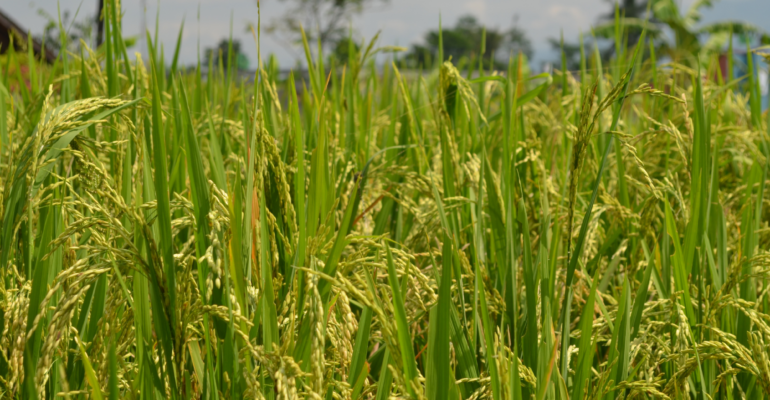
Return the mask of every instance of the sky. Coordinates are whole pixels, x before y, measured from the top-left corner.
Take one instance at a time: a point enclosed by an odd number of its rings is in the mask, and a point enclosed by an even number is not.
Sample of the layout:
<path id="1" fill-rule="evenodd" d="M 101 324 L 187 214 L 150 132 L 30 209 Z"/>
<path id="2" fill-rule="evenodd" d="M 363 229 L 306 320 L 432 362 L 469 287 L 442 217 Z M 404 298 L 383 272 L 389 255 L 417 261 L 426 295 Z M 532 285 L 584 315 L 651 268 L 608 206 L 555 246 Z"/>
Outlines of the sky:
<path id="1" fill-rule="evenodd" d="M 580 32 L 588 33 L 599 17 L 612 9 L 612 3 L 608 0 L 387 0 L 365 10 L 351 20 L 355 35 L 359 38 L 370 38 L 381 30 L 379 44 L 408 47 L 421 41 L 428 30 L 437 28 L 440 14 L 444 26 L 452 26 L 461 15 L 471 14 L 487 27 L 505 30 L 515 24 L 524 30 L 533 43 L 535 63 L 556 60 L 557 56 L 548 43 L 548 38 L 558 38 L 562 30 L 566 40 L 576 40 Z M 168 53 L 173 50 L 181 23 L 186 20 L 179 60 L 183 64 L 194 64 L 197 59 L 199 42 L 201 50 L 214 46 L 223 38 L 228 37 L 232 26 L 233 37 L 241 41 L 244 52 L 254 66 L 259 51 L 251 34 L 245 30 L 249 23 L 256 24 L 258 19 L 257 0 L 122 0 L 124 36 L 137 36 L 142 30 L 143 3 L 148 28 L 154 32 L 156 14 L 160 9 L 158 16 L 159 38 Z M 97 0 L 0 0 L 0 9 L 9 15 L 24 28 L 36 35 L 41 34 L 46 20 L 38 11 L 42 10 L 51 15 L 57 15 L 57 4 L 72 15 L 80 7 L 78 20 L 97 12 Z M 724 20 L 741 20 L 751 23 L 770 32 L 770 0 L 721 0 L 709 9 L 704 9 L 702 23 Z M 262 57 L 274 53 L 282 67 L 293 67 L 303 56 L 301 48 L 287 46 L 284 41 L 270 35 L 262 35 Z M 294 0 L 261 0 L 261 15 L 263 24 L 284 14 Z M 678 0 L 681 9 L 686 10 L 696 0 Z M 133 51 L 142 50 L 138 45 Z"/>

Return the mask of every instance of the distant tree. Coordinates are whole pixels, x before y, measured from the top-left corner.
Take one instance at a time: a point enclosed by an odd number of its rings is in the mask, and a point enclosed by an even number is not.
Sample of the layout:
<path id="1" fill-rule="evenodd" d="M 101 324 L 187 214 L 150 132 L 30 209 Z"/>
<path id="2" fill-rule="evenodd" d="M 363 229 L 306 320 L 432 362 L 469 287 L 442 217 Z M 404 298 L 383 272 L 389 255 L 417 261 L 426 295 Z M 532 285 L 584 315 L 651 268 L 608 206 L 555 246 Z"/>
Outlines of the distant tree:
<path id="1" fill-rule="evenodd" d="M 206 48 L 204 52 L 205 62 L 207 66 L 211 61 L 216 66 L 219 62 L 220 56 L 225 69 L 228 67 L 230 62 L 233 62 L 234 67 L 239 70 L 247 70 L 249 67 L 249 61 L 245 54 L 241 53 L 241 43 L 237 40 L 232 40 L 232 58 L 229 53 L 230 45 L 228 39 L 222 39 L 216 47 L 212 48 Z"/>
<path id="2" fill-rule="evenodd" d="M 548 40 L 550 45 L 553 50 L 559 53 L 559 60 L 554 64 L 558 66 L 557 68 L 561 69 L 561 53 L 563 49 L 566 60 L 566 69 L 569 71 L 577 71 L 581 69 L 580 60 L 580 44 L 576 43 L 564 42 L 563 48 L 560 39 L 549 38 Z M 587 58 L 589 55 L 589 45 L 584 43 L 584 47 L 583 49 Z"/>
<path id="3" fill-rule="evenodd" d="M 291 45 L 295 45 L 301 42 L 301 35 L 300 26 L 304 29 L 310 45 L 314 46 L 319 40 L 323 49 L 333 49 L 336 43 L 347 36 L 346 27 L 353 16 L 361 14 L 366 8 L 387 2 L 387 0 L 279 0 L 292 5 L 283 15 L 270 21 L 266 27 L 266 32 L 274 35 Z"/>
<path id="4" fill-rule="evenodd" d="M 347 62 L 351 56 L 355 56 L 359 53 L 361 46 L 352 39 L 348 37 L 338 40 L 334 45 L 333 52 L 332 52 L 337 61 L 343 62 Z M 353 52 L 351 55 L 351 45 Z"/>
<path id="5" fill-rule="evenodd" d="M 722 21 L 698 26 L 701 20 L 701 10 L 713 6 L 714 0 L 695 1 L 687 10 L 682 10 L 677 0 L 650 0 L 650 14 L 646 15 L 647 1 L 624 0 L 619 7 L 620 22 L 627 36 L 629 45 L 635 44 L 634 37 L 638 38 L 643 28 L 647 28 L 648 37 L 655 43 L 657 53 L 688 63 L 694 63 L 696 58 L 722 49 L 729 37 L 729 32 L 762 42 L 770 40 L 770 34 L 761 28 L 744 22 L 730 21 Z M 612 39 L 615 34 L 614 7 L 610 19 L 608 13 L 600 24 L 592 30 L 597 37 Z"/>
<path id="6" fill-rule="evenodd" d="M 82 40 L 88 44 L 92 40 L 93 22 L 93 16 L 87 16 L 79 20 L 73 20 L 73 18 L 68 10 L 64 10 L 61 15 L 61 26 L 65 28 L 65 37 L 69 51 L 78 51 L 81 45 L 80 41 Z M 43 32 L 37 39 L 44 43 L 47 48 L 57 51 L 61 50 L 61 33 L 58 17 L 54 17 L 42 9 L 38 9 L 38 14 L 46 20 Z"/>
<path id="7" fill-rule="evenodd" d="M 474 16 L 470 15 L 461 16 L 453 28 L 442 28 L 443 49 L 445 59 L 452 58 L 456 63 L 461 57 L 468 56 L 477 57 L 482 51 L 482 38 L 484 34 L 484 28 Z M 486 65 L 498 64 L 495 58 L 501 50 L 507 50 L 515 54 L 521 52 L 530 57 L 532 53 L 532 45 L 524 31 L 515 26 L 504 32 L 498 29 L 486 29 L 485 50 L 483 57 Z M 428 65 L 438 57 L 439 41 L 439 30 L 431 30 L 425 35 L 425 44 L 415 44 L 406 56 L 407 62 L 414 66 L 421 65 Z"/>
<path id="8" fill-rule="evenodd" d="M 532 57 L 533 53 L 533 49 L 531 41 L 523 30 L 516 24 L 518 18 L 514 16 L 514 26 L 512 27 L 506 32 L 504 37 L 505 41 L 505 46 L 511 55 L 521 53 L 525 55 L 528 59 Z"/>
<path id="9" fill-rule="evenodd" d="M 651 22 L 656 22 L 654 15 L 647 15 L 648 4 L 648 0 L 622 0 L 619 2 L 611 0 L 604 0 L 612 4 L 612 8 L 600 17 L 600 26 L 614 27 L 616 15 L 626 21 L 643 21 L 647 19 Z M 643 29 L 641 24 L 626 24 L 625 29 L 625 40 L 628 47 L 635 46 L 639 40 Z M 607 60 L 615 53 L 616 45 L 612 45 L 600 51 L 603 60 Z"/>
<path id="10" fill-rule="evenodd" d="M 612 4 L 612 9 L 601 16 L 601 19 L 613 21 L 615 17 L 615 10 L 616 4 L 620 16 L 627 18 L 642 18 L 645 16 L 648 5 L 648 0 L 622 0 L 619 2 L 611 0 L 604 0 L 608 3 Z"/>
<path id="11" fill-rule="evenodd" d="M 481 49 L 481 42 L 479 34 L 481 30 L 481 26 L 477 22 L 476 18 L 470 15 L 467 15 L 460 18 L 454 28 L 446 28 L 442 29 L 444 57 L 447 59 L 452 58 L 456 61 L 463 55 L 471 55 L 471 53 L 479 53 Z M 426 41 L 431 50 L 434 55 L 438 55 L 439 37 L 439 30 L 429 31 L 426 37 Z M 490 32 L 492 37 L 499 36 L 494 32 Z M 489 47 L 496 47 L 493 44 Z"/>
<path id="12" fill-rule="evenodd" d="M 411 50 L 406 54 L 405 59 L 408 64 L 412 67 L 421 66 L 428 66 L 432 64 L 436 57 L 433 50 L 428 46 L 420 44 L 413 44 Z"/>

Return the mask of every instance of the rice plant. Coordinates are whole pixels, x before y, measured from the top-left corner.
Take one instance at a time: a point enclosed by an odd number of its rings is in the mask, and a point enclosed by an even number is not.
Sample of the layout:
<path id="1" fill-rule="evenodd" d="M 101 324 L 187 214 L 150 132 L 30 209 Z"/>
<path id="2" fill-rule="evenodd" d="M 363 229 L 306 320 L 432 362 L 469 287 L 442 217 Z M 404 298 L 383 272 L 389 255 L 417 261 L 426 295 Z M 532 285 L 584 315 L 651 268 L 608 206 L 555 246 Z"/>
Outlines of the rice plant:
<path id="1" fill-rule="evenodd" d="M 621 46 L 608 66 L 597 57 L 584 60 L 582 70 L 527 76 L 519 57 L 512 57 L 507 71 L 484 71 L 481 57 L 443 61 L 421 72 L 407 71 L 394 62 L 376 66 L 373 55 L 393 49 L 372 41 L 343 61 L 314 56 L 305 40 L 307 75 L 280 80 L 276 61 L 261 62 L 252 84 L 238 80 L 228 63 L 211 64 L 205 80 L 200 65 L 192 72 L 178 69 L 179 41 L 170 61 L 148 33 L 149 60 L 129 54 L 121 35 L 120 11 L 113 0 L 105 5 L 106 39 L 101 49 L 61 54 L 55 66 L 43 66 L 24 54 L 10 51 L 0 64 L 0 289 L 0 390 L 3 398 L 63 399 L 393 399 L 760 399 L 770 395 L 770 231 L 767 193 L 770 117 L 760 109 L 758 80 L 751 74 L 735 81 L 722 81 L 717 58 L 692 57 L 660 65 L 644 34 L 634 47 Z"/>

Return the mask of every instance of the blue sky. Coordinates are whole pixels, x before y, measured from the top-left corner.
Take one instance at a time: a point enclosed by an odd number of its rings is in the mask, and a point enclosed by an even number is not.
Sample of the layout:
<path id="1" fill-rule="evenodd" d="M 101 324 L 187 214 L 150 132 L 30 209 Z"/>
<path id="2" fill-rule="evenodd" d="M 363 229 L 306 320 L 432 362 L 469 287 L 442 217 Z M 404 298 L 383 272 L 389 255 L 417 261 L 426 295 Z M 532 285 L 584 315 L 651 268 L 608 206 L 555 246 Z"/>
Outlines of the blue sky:
<path id="1" fill-rule="evenodd" d="M 354 30 L 359 37 L 370 38 L 381 29 L 380 44 L 408 46 L 421 41 L 426 31 L 437 27 L 440 13 L 446 26 L 452 26 L 459 16 L 470 13 L 487 26 L 504 29 L 512 26 L 515 15 L 519 27 L 525 30 L 534 45 L 536 61 L 555 59 L 548 44 L 548 37 L 557 37 L 562 29 L 566 39 L 577 38 L 579 31 L 587 32 L 600 15 L 612 8 L 609 0 L 389 0 L 356 17 L 352 22 Z M 221 38 L 228 36 L 232 19 L 233 35 L 242 41 L 245 52 L 254 65 L 257 55 L 257 49 L 251 34 L 244 31 L 247 24 L 257 22 L 257 0 L 164 0 L 160 2 L 159 36 L 168 52 L 173 48 L 182 19 L 186 20 L 180 59 L 183 64 L 195 63 L 199 38 L 201 49 L 215 45 Z M 41 9 L 56 16 L 57 5 L 73 13 L 81 6 L 79 19 L 86 14 L 96 14 L 97 0 L 0 0 L 1 9 L 34 34 L 40 34 L 46 20 L 37 13 Z M 770 0 L 722 0 L 703 12 L 703 23 L 727 19 L 748 21 L 770 32 Z M 299 49 L 288 49 L 277 39 L 264 35 L 262 46 L 263 57 L 273 52 L 283 66 L 292 66 L 300 53 Z M 142 0 L 123 0 L 124 20 L 124 35 L 138 35 L 141 30 Z M 279 16 L 287 9 L 287 0 L 262 0 L 261 13 L 263 22 Z M 154 29 L 158 0 L 145 0 L 148 28 Z M 680 8 L 687 9 L 695 0 L 679 0 Z M 200 21 L 197 16 L 200 7 Z"/>

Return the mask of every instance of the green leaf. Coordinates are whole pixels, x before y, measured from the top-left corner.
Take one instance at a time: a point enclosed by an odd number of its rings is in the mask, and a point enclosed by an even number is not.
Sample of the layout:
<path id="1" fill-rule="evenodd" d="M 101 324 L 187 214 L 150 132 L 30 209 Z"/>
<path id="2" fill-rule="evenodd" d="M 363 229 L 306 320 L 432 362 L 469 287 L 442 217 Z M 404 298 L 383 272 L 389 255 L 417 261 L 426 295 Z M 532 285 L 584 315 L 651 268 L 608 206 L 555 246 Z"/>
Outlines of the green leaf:
<path id="1" fill-rule="evenodd" d="M 608 362 L 611 366 L 610 379 L 614 379 L 614 386 L 626 380 L 628 373 L 630 346 L 630 292 L 628 280 L 627 278 L 623 280 L 623 285 L 618 306 L 610 348 Z M 605 399 L 615 399 L 616 395 L 615 390 L 611 389 L 605 397 Z M 622 398 L 625 393 L 621 393 Z"/>
<path id="2" fill-rule="evenodd" d="M 305 136 L 301 122 L 299 108 L 299 102 L 295 91 L 291 91 L 291 103 L 290 107 L 291 119 L 291 128 L 293 133 L 295 148 L 295 156 L 297 160 L 297 171 L 294 177 L 294 202 L 296 209 L 298 229 L 297 250 L 296 248 L 294 266 L 299 267 L 304 266 L 305 260 L 307 233 L 306 211 L 305 200 L 305 144 L 304 142 Z M 297 283 L 300 287 L 299 292 L 304 291 L 303 280 L 304 275 L 301 271 Z M 293 72 L 289 78 L 289 87 L 295 87 Z M 291 269 L 290 276 L 294 274 L 294 269 Z"/>
<path id="3" fill-rule="evenodd" d="M 243 215 L 243 192 L 241 180 L 240 166 L 238 163 L 235 173 L 235 182 L 233 191 L 229 197 L 230 201 L 229 207 L 231 227 L 230 252 L 231 256 L 230 265 L 230 271 L 236 299 L 244 313 L 247 310 L 245 298 L 245 286 L 247 283 L 245 279 L 243 262 L 244 258 L 243 253 L 243 239 L 242 235 Z"/>
<path id="4" fill-rule="evenodd" d="M 371 308 L 364 306 L 359 321 L 355 344 L 348 375 L 348 382 L 353 388 L 352 398 L 356 399 L 360 393 L 364 380 L 368 374 L 368 368 L 366 365 L 366 354 L 368 350 L 368 344 L 370 336 L 370 332 L 373 312 Z"/>
<path id="5" fill-rule="evenodd" d="M 259 194 L 260 214 L 260 250 L 259 248 L 260 259 L 261 281 L 263 289 L 262 313 L 263 323 L 263 344 L 266 352 L 273 351 L 273 347 L 278 345 L 279 341 L 279 335 L 276 310 L 274 300 L 274 294 L 272 281 L 273 277 L 271 258 L 269 254 L 269 238 L 267 220 L 267 212 L 265 204 L 265 198 L 264 187 L 262 187 Z"/>
<path id="6" fill-rule="evenodd" d="M 208 181 L 205 172 L 199 144 L 192 127 L 194 126 L 183 80 L 179 79 L 182 104 L 182 117 L 186 119 L 185 142 L 186 149 L 185 153 L 187 162 L 188 174 L 190 178 L 190 187 L 196 223 L 195 229 L 196 253 L 198 273 L 198 283 L 201 288 L 207 287 L 206 280 L 208 273 L 208 261 L 203 257 L 209 245 L 209 227 L 206 223 L 210 209 L 210 203 Z M 207 295 L 202 291 L 204 305 L 208 303 Z"/>
<path id="7" fill-rule="evenodd" d="M 631 332 L 630 340 L 633 341 L 639 333 L 644 307 L 647 301 L 649 284 L 653 269 L 655 268 L 652 262 L 648 262 L 642 280 L 640 281 L 634 301 L 630 322 Z"/>
<path id="8" fill-rule="evenodd" d="M 113 337 L 110 341 L 108 352 L 109 372 L 109 378 L 108 382 L 109 392 L 109 400 L 117 400 L 120 396 L 118 385 L 118 365 L 117 356 L 115 347 L 114 338 Z"/>
<path id="9" fill-rule="evenodd" d="M 526 366 L 533 370 L 537 370 L 538 366 L 538 326 L 537 313 L 538 297 L 537 293 L 538 283 L 538 274 L 537 267 L 533 262 L 528 219 L 523 198 L 519 198 L 519 210 L 518 215 L 522 233 L 523 267 L 526 295 L 527 328 L 524 336 L 522 345 L 523 349 L 523 361 Z"/>
<path id="10" fill-rule="evenodd" d="M 549 73 L 542 73 L 531 77 L 527 80 L 545 79 L 546 80 L 517 98 L 516 101 L 517 106 L 520 107 L 537 97 L 548 87 L 553 83 L 553 76 Z M 488 81 L 497 81 L 507 83 L 507 79 L 499 76 L 487 76 L 469 81 L 469 83 L 480 83 Z M 486 119 L 489 124 L 501 118 L 503 113 L 499 112 Z"/>
<path id="11" fill-rule="evenodd" d="M 176 277 L 173 258 L 173 242 L 171 234 L 171 219 L 169 201 L 166 146 L 162 123 L 161 97 L 158 85 L 153 85 L 152 112 L 152 149 L 155 191 L 157 203 L 158 226 L 160 234 L 159 242 L 163 263 L 167 288 L 169 289 L 169 306 L 170 310 L 176 310 L 175 290 L 176 286 Z M 173 332 L 174 317 L 170 320 Z"/>
<path id="12" fill-rule="evenodd" d="M 575 369 L 575 375 L 573 379 L 573 384 L 571 396 L 572 399 L 580 399 L 584 398 L 584 392 L 588 389 L 587 382 L 590 378 L 594 355 L 592 339 L 592 329 L 594 317 L 594 302 L 595 302 L 599 271 L 598 268 L 595 275 L 594 275 L 589 295 L 584 306 L 580 321 L 580 328 L 581 334 L 578 349 L 577 363 Z"/>
<path id="13" fill-rule="evenodd" d="M 429 378 L 433 375 L 435 380 L 429 379 L 428 384 L 433 383 L 435 388 L 428 387 L 428 393 L 433 395 L 432 399 L 448 399 L 450 384 L 453 380 L 450 375 L 450 350 L 449 346 L 451 293 L 452 277 L 452 259 L 453 255 L 452 244 L 449 237 L 445 232 L 443 243 L 443 247 L 441 279 L 438 296 L 438 303 L 435 310 L 435 326 L 431 328 L 435 330 L 429 340 L 428 347 L 432 356 L 431 364 L 433 371 L 428 371 Z"/>
<path id="14" fill-rule="evenodd" d="M 380 369 L 380 376 L 377 385 L 376 400 L 388 400 L 390 396 L 391 390 L 392 379 L 392 375 L 391 371 L 388 366 L 390 365 L 390 352 L 386 347 L 384 354 L 381 368 Z"/>
<path id="15" fill-rule="evenodd" d="M 397 333 L 399 348 L 402 358 L 402 366 L 406 388 L 407 392 L 412 396 L 416 396 L 411 384 L 418 375 L 415 360 L 412 337 L 409 328 L 406 317 L 405 304 L 401 292 L 400 283 L 396 274 L 395 265 L 389 245 L 385 241 L 384 243 L 386 250 L 388 273 L 388 281 L 392 290 L 394 314 L 397 329 Z"/>
<path id="16" fill-rule="evenodd" d="M 672 256 L 675 287 L 675 291 L 681 291 L 683 296 L 678 299 L 685 309 L 685 314 L 690 325 L 693 326 L 696 322 L 695 315 L 692 306 L 690 294 L 689 282 L 687 275 L 683 253 L 674 219 L 669 202 L 665 200 L 665 221 L 667 232 L 674 244 L 675 252 Z"/>
<path id="17" fill-rule="evenodd" d="M 95 400 L 102 400 L 103 398 L 102 394 L 96 374 L 88 356 L 86 352 L 85 347 L 80 340 L 79 335 L 74 335 L 75 339 L 78 345 L 81 359 L 85 369 L 86 378 L 91 389 L 91 397 Z"/>
<path id="18" fill-rule="evenodd" d="M 183 17 L 179 30 L 175 46 L 174 53 L 170 69 L 169 77 L 173 78 L 169 80 L 169 88 L 175 79 L 173 79 L 176 75 L 176 72 L 181 46 L 183 36 L 184 26 L 185 21 Z"/>
<path id="19" fill-rule="evenodd" d="M 480 312 L 483 331 L 484 345 L 486 357 L 486 364 L 491 380 L 492 391 L 494 400 L 501 400 L 500 389 L 499 374 L 496 362 L 497 353 L 495 348 L 493 335 L 495 327 L 493 326 L 488 313 L 489 308 L 487 303 L 485 290 L 482 289 L 478 291 L 480 303 Z M 512 368 L 516 368 L 514 373 L 518 375 L 518 370 L 517 366 L 518 360 L 514 360 Z M 475 274 L 480 276 L 480 271 L 477 263 Z M 514 382 L 518 381 L 514 378 Z"/>

